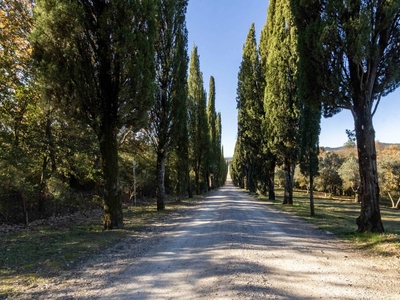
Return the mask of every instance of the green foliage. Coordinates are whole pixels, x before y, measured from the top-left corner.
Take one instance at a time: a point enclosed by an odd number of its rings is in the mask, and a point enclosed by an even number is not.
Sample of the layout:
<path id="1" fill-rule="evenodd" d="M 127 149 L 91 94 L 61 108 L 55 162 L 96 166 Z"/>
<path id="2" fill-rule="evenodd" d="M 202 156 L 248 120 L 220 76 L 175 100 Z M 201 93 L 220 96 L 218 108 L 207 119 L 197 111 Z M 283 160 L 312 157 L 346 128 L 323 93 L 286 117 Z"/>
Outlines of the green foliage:
<path id="1" fill-rule="evenodd" d="M 310 180 L 309 176 L 304 176 L 306 175 L 302 174 L 299 166 L 296 166 L 294 176 L 294 183 L 295 187 L 303 190 L 307 190 L 307 194 L 309 192 L 310 188 Z"/>
<path id="2" fill-rule="evenodd" d="M 238 141 L 236 145 L 237 149 L 234 154 L 240 157 L 235 157 L 234 165 L 239 164 L 236 168 L 239 173 L 234 175 L 234 177 L 246 177 L 246 188 L 252 192 L 256 192 L 258 183 L 261 179 L 261 167 L 264 162 L 262 161 L 263 155 L 263 147 L 261 146 L 264 140 L 264 133 L 261 129 L 264 116 L 263 98 L 265 82 L 262 72 L 259 54 L 257 47 L 254 22 L 250 27 L 243 49 L 242 60 L 238 76 L 237 98 L 238 118 Z"/>
<path id="3" fill-rule="evenodd" d="M 33 24 L 32 11 L 32 2 L 25 0 L 9 0 L 0 2 L 0 103 L 4 105 L 3 101 L 8 101 L 13 98 L 18 94 L 24 93 L 26 95 L 32 91 L 32 85 L 34 81 L 32 66 L 31 53 L 32 49 L 27 39 L 32 29 Z"/>
<path id="4" fill-rule="evenodd" d="M 360 185 L 360 177 L 359 172 L 358 161 L 354 156 L 351 156 L 347 157 L 338 170 L 339 175 L 342 180 L 344 190 L 350 190 L 357 198 L 358 189 Z"/>
<path id="5" fill-rule="evenodd" d="M 207 190 L 208 184 L 208 160 L 209 136 L 209 132 L 206 108 L 206 93 L 203 84 L 203 75 L 200 69 L 200 62 L 197 47 L 194 45 L 191 56 L 188 83 L 188 91 L 189 95 L 188 102 L 188 119 L 189 141 L 189 158 L 190 168 L 194 173 L 196 192 L 198 194 Z"/>
<path id="6" fill-rule="evenodd" d="M 379 155 L 378 168 L 381 191 L 381 197 L 389 197 L 392 203 L 392 208 L 399 208 L 400 198 L 400 151 L 399 147 L 392 146 L 383 150 Z"/>
<path id="7" fill-rule="evenodd" d="M 0 151 L 0 192 L 19 191 L 32 192 L 35 183 L 37 172 L 41 162 L 40 151 L 41 145 L 36 142 L 37 137 L 43 133 L 37 121 L 45 115 L 39 105 L 39 94 L 35 85 L 35 75 L 32 69 L 31 46 L 28 41 L 28 36 L 32 29 L 32 5 L 27 1 L 15 1 L 0 2 L 0 142 L 1 146 Z"/>
<path id="8" fill-rule="evenodd" d="M 35 11 L 30 0 L 0 1 L 0 222 L 25 222 L 25 216 L 29 214 L 29 221 L 98 204 L 105 197 L 105 228 L 122 226 L 121 200 L 131 204 L 133 195 L 132 160 L 136 160 L 137 200 L 155 197 L 157 188 L 157 153 L 163 153 L 165 160 L 165 192 L 181 199 L 189 192 L 189 128 L 202 128 L 194 135 L 201 159 L 197 161 L 199 186 L 204 191 L 208 181 L 207 149 L 211 148 L 209 135 L 213 137 L 213 174 L 216 186 L 223 185 L 226 175 L 226 166 L 221 145 L 221 115 L 215 113 L 215 86 L 208 120 L 206 109 L 206 97 L 203 87 L 197 103 L 203 107 L 194 113 L 188 107 L 194 108 L 193 98 L 188 98 L 187 72 L 188 62 L 185 18 L 187 0 L 143 1 L 92 1 L 40 0 L 35 2 Z M 148 117 L 151 121 L 146 133 L 138 130 L 145 125 Z M 189 112 L 198 122 L 189 127 Z"/>
<path id="9" fill-rule="evenodd" d="M 341 189 L 342 181 L 339 175 L 338 171 L 342 164 L 344 160 L 341 156 L 333 152 L 327 152 L 319 157 L 319 175 L 316 180 L 316 185 L 317 189 L 326 193 L 330 193 L 336 195 L 340 194 Z"/>
<path id="10" fill-rule="evenodd" d="M 112 117 L 117 128 L 128 125 L 141 128 L 146 121 L 146 112 L 152 103 L 154 63 L 153 57 L 154 11 L 153 1 L 121 1 L 109 2 L 103 1 L 89 2 L 85 5 L 62 0 L 39 0 L 36 5 L 35 14 L 36 24 L 32 37 L 35 55 L 41 71 L 41 81 L 46 85 L 47 97 L 53 97 L 63 105 L 65 111 L 74 116 L 78 116 L 93 128 L 97 135 L 101 135 L 100 123 L 98 119 L 102 119 Z M 105 109 L 109 109 L 109 117 L 106 116 Z M 91 14 L 92 8 L 96 15 Z M 149 26 L 139 26 L 145 24 Z"/>
<path id="11" fill-rule="evenodd" d="M 372 119 L 382 97 L 395 90 L 400 84 L 400 54 L 398 47 L 400 40 L 400 1 L 354 1 L 346 2 L 335 0 L 316 1 L 312 0 L 292 0 L 291 5 L 300 31 L 299 40 L 301 61 L 307 61 L 301 67 L 301 74 L 312 73 L 318 83 L 316 94 L 312 92 L 311 85 L 308 85 L 306 91 L 311 92 L 314 105 L 322 106 L 325 116 L 333 115 L 342 109 L 351 109 L 355 123 L 355 133 L 359 156 L 361 213 L 357 221 L 360 232 L 383 232 L 384 230 L 380 215 L 379 202 L 379 192 L 374 131 Z M 307 66 L 314 66 L 311 73 Z"/>
<path id="12" fill-rule="evenodd" d="M 218 173 L 220 156 L 220 152 L 219 148 L 222 146 L 218 142 L 218 138 L 220 142 L 220 137 L 217 136 L 218 125 L 217 122 L 217 114 L 215 109 L 216 93 L 215 84 L 215 80 L 213 76 L 210 77 L 207 111 L 208 124 L 209 132 L 209 145 L 208 170 L 211 181 L 211 188 L 214 188 L 218 186 L 218 179 L 217 181 Z"/>
<path id="13" fill-rule="evenodd" d="M 80 190 L 84 183 L 95 181 L 92 151 L 91 136 L 86 134 L 86 129 L 78 123 L 69 123 L 62 118 L 62 114 L 47 103 L 43 102 L 36 82 L 37 76 L 31 55 L 32 50 L 28 37 L 32 30 L 33 22 L 31 1 L 9 1 L 1 3 L 0 23 L 2 27 L 0 42 L 1 61 L 0 92 L 0 142 L 2 146 L 0 150 L 0 193 L 10 193 L 9 196 L 2 196 L 4 207 L 10 207 L 12 202 L 16 202 L 17 208 L 9 215 L 11 219 L 7 218 L 7 222 L 13 222 L 12 217 L 16 216 L 15 222 L 20 221 L 17 216 L 22 213 L 29 212 L 30 220 L 58 213 L 60 208 L 79 206 L 79 198 L 76 194 L 76 190 Z M 51 181 L 55 181 L 56 177 L 60 184 L 50 186 Z M 67 190 L 63 188 L 66 184 L 70 185 Z"/>
<path id="14" fill-rule="evenodd" d="M 232 160 L 230 164 L 230 174 L 232 181 L 235 186 L 239 186 L 240 188 L 244 188 L 244 173 L 242 169 L 243 163 L 241 160 L 242 158 L 239 151 L 240 151 L 240 141 L 241 140 L 237 139 L 235 145 L 234 152 Z"/>
<path id="15" fill-rule="evenodd" d="M 300 101 L 298 95 L 296 78 L 297 78 L 298 57 L 297 48 L 297 29 L 294 23 L 294 18 L 291 13 L 288 0 L 280 0 L 282 1 L 271 2 L 267 22 L 264 33 L 266 36 L 263 47 L 263 52 L 266 56 L 264 62 L 266 85 L 264 99 L 264 107 L 266 115 L 265 120 L 265 126 L 267 134 L 268 144 L 269 150 L 283 161 L 286 174 L 285 193 L 285 203 L 292 204 L 292 198 L 293 172 L 299 154 L 300 146 L 299 142 L 300 140 Z"/>
<path id="16" fill-rule="evenodd" d="M 217 187 L 223 186 L 225 184 L 227 176 L 228 170 L 228 163 L 225 159 L 224 155 L 223 146 L 221 145 L 222 131 L 222 119 L 220 111 L 217 115 L 216 124 L 216 145 L 215 158 L 219 157 L 217 167 L 215 178 L 216 178 L 216 183 Z"/>
<path id="17" fill-rule="evenodd" d="M 279 187 L 283 187 L 285 184 L 285 171 L 283 169 L 279 168 L 277 169 L 276 169 L 275 173 L 275 177 L 276 181 L 275 182 Z"/>
<path id="18" fill-rule="evenodd" d="M 62 108 L 67 115 L 83 121 L 92 128 L 98 138 L 102 160 L 102 168 L 105 192 L 105 212 L 104 225 L 106 229 L 110 229 L 123 226 L 122 210 L 118 177 L 118 151 L 117 138 L 118 130 L 124 126 L 130 126 L 136 130 L 144 126 L 147 119 L 147 111 L 153 103 L 154 53 L 153 48 L 154 26 L 154 1 L 85 1 L 78 3 L 61 0 L 39 0 L 35 9 L 36 23 L 32 39 L 44 94 L 48 100 Z"/>
<path id="19" fill-rule="evenodd" d="M 164 199 L 165 195 L 165 163 L 166 157 L 173 148 L 177 145 L 182 134 L 181 129 L 181 123 L 185 122 L 184 115 L 186 112 L 187 90 L 187 66 L 188 62 L 187 51 L 187 32 L 185 20 L 185 16 L 187 5 L 187 1 L 175 0 L 165 0 L 158 3 L 157 8 L 156 21 L 158 34 L 155 39 L 156 85 L 155 94 L 155 103 L 152 108 L 150 114 L 150 120 L 147 132 L 154 147 L 157 154 L 157 179 L 158 183 L 157 192 L 158 201 L 157 206 L 159 210 L 165 209 Z"/>
<path id="20" fill-rule="evenodd" d="M 314 184 L 314 178 L 318 173 L 318 167 L 319 141 L 320 127 L 321 111 L 320 109 L 316 109 L 308 104 L 309 99 L 304 99 L 301 93 L 299 97 L 302 103 L 300 130 L 300 155 L 299 160 L 301 173 L 308 178 L 308 190 L 310 193 L 310 206 L 311 216 L 315 215 L 313 194 Z M 298 79 L 298 84 L 300 87 L 301 83 Z"/>

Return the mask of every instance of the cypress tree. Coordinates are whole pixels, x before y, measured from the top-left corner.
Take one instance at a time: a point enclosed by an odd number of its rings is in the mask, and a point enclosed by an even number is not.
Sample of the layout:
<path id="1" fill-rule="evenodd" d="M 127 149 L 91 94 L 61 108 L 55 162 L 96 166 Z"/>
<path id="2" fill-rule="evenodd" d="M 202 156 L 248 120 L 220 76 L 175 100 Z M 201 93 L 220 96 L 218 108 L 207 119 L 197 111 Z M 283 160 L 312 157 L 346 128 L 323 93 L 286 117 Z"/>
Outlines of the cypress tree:
<path id="1" fill-rule="evenodd" d="M 147 112 L 153 104 L 154 70 L 154 49 L 153 45 L 154 29 L 154 2 L 150 0 L 90 1 L 38 0 L 35 11 L 36 26 L 32 36 L 35 56 L 38 61 L 42 85 L 49 100 L 57 104 L 72 117 L 82 120 L 92 128 L 96 135 L 99 143 L 102 163 L 102 171 L 104 182 L 104 229 L 123 228 L 123 219 L 118 161 L 118 147 L 117 136 L 121 127 L 131 127 L 135 130 L 143 127 L 147 121 Z"/>
<path id="2" fill-rule="evenodd" d="M 303 103 L 302 108 L 300 130 L 300 134 L 301 142 L 299 162 L 300 162 L 300 170 L 303 175 L 309 177 L 310 191 L 310 214 L 313 218 L 315 214 L 313 193 L 314 187 L 314 179 L 318 172 L 318 166 L 319 144 L 320 124 L 321 114 L 321 110 L 308 105 Z"/>
<path id="3" fill-rule="evenodd" d="M 275 184 L 274 180 L 275 176 L 275 170 L 277 162 L 277 155 L 273 152 L 269 143 L 271 132 L 268 126 L 268 120 L 264 115 L 262 126 L 263 138 L 261 144 L 262 151 L 261 154 L 261 161 L 263 162 L 260 174 L 261 192 L 266 194 L 268 190 L 268 196 L 269 200 L 275 200 L 275 192 L 274 190 Z M 265 77 L 267 68 L 268 44 L 268 38 L 271 33 L 272 28 L 273 24 L 273 18 L 269 18 L 263 28 L 261 34 L 259 50 L 260 55 L 261 73 L 265 86 L 266 82 L 266 78 Z M 268 15 L 273 17 L 275 8 L 275 1 L 273 0 L 270 3 L 268 10 Z M 265 113 L 265 103 L 263 108 Z M 265 92 L 265 88 L 264 86 L 264 94 Z"/>
<path id="4" fill-rule="evenodd" d="M 209 143 L 208 130 L 208 125 L 206 109 L 206 93 L 203 84 L 203 76 L 200 70 L 200 62 L 197 47 L 194 46 L 191 56 L 188 83 L 188 91 L 189 95 L 188 100 L 188 107 L 189 151 L 189 158 L 191 169 L 194 171 L 196 192 L 198 194 L 206 190 L 207 182 L 207 156 Z"/>
<path id="5" fill-rule="evenodd" d="M 187 51 L 187 32 L 185 18 L 187 4 L 187 0 L 162 0 L 157 3 L 156 24 L 157 34 L 155 40 L 155 55 L 156 77 L 155 103 L 150 113 L 150 121 L 147 131 L 155 148 L 157 157 L 157 210 L 164 210 L 165 206 L 165 160 L 170 151 L 180 140 L 182 133 L 182 123 L 185 124 L 184 115 L 186 112 L 187 84 L 187 66 L 188 62 Z"/>
<path id="6" fill-rule="evenodd" d="M 271 3 L 266 26 L 267 45 L 264 51 L 266 57 L 265 68 L 266 85 L 264 102 L 266 115 L 266 128 L 268 128 L 269 147 L 274 154 L 280 158 L 283 162 L 285 174 L 285 181 L 284 204 L 293 204 L 293 180 L 294 170 L 299 151 L 299 129 L 300 107 L 297 91 L 296 77 L 298 56 L 297 53 L 297 30 L 290 9 L 289 0 L 279 0 Z"/>
<path id="7" fill-rule="evenodd" d="M 218 159 L 217 161 L 216 178 L 216 183 L 217 187 L 223 186 L 225 183 L 227 172 L 227 166 L 225 165 L 225 160 L 223 152 L 223 148 L 221 139 L 222 137 L 222 119 L 221 114 L 222 113 L 218 112 L 216 122 L 216 146 L 215 159 L 219 158 Z M 222 164 L 221 163 L 221 159 L 222 161 L 223 159 L 224 164 Z"/>
<path id="8" fill-rule="evenodd" d="M 216 180 L 217 182 L 217 170 L 219 163 L 220 158 L 218 149 L 217 138 L 217 115 L 215 109 L 215 101 L 216 97 L 215 86 L 215 80 L 213 76 L 210 77 L 209 87 L 208 102 L 207 111 L 209 134 L 210 141 L 209 144 L 209 170 L 211 182 L 211 188 L 215 188 L 217 185 Z"/>
<path id="9" fill-rule="evenodd" d="M 316 67 L 313 63 L 309 56 L 310 53 L 307 53 L 306 44 L 302 42 L 304 39 L 304 31 L 299 31 L 298 37 L 299 69 L 297 76 L 298 94 L 302 106 L 300 130 L 301 147 L 299 160 L 301 173 L 309 178 L 310 192 L 310 214 L 313 218 L 315 214 L 313 193 L 314 189 L 314 177 L 318 174 L 319 154 L 319 138 L 320 132 L 321 106 L 312 104 L 319 103 L 321 95 L 321 86 L 315 79 L 315 75 L 317 71 Z"/>
<path id="10" fill-rule="evenodd" d="M 224 153 L 224 149 L 222 145 L 221 148 L 220 152 L 219 169 L 219 181 L 221 185 L 221 186 L 225 184 L 227 176 L 228 170 L 228 165 L 226 159 L 225 161 Z"/>
<path id="11" fill-rule="evenodd" d="M 361 213 L 357 220 L 358 232 L 384 232 L 379 205 L 379 192 L 374 129 L 372 120 L 382 97 L 395 90 L 400 84 L 400 52 L 398 48 L 400 41 L 400 1 L 355 1 L 345 2 L 334 0 L 317 1 L 313 0 L 302 1 L 292 0 L 292 9 L 297 17 L 296 22 L 300 32 L 299 39 L 300 59 L 310 61 L 303 66 L 313 66 L 313 74 L 321 89 L 319 96 L 313 98 L 315 106 L 322 106 L 325 116 L 331 116 L 343 109 L 349 109 L 352 113 L 354 119 L 358 153 L 361 183 L 360 188 Z M 309 71 L 306 67 L 301 67 L 300 72 L 305 73 Z"/>
<path id="12" fill-rule="evenodd" d="M 235 185 L 241 188 L 244 188 L 244 177 L 242 157 L 240 151 L 241 146 L 240 145 L 241 140 L 239 138 L 239 134 L 235 144 L 234 152 L 231 164 L 230 165 L 230 172 L 231 178 L 234 184 Z"/>
<path id="13" fill-rule="evenodd" d="M 260 161 L 262 148 L 260 148 L 263 139 L 263 135 L 260 129 L 264 118 L 263 100 L 264 86 L 264 79 L 261 74 L 261 68 L 255 34 L 255 28 L 254 23 L 250 27 L 243 49 L 242 61 L 238 76 L 237 99 L 237 104 L 239 112 L 238 119 L 238 136 L 241 146 L 240 150 L 246 171 L 246 187 L 252 192 L 256 192 L 259 176 L 261 169 L 262 162 Z"/>

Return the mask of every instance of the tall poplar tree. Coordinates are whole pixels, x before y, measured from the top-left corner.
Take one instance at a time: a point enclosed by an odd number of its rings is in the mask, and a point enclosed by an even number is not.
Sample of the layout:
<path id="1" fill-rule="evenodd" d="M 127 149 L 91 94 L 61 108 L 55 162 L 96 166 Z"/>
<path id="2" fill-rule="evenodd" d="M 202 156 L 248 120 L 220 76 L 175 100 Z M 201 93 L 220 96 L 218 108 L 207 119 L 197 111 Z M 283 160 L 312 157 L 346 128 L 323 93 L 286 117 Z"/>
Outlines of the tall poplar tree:
<path id="1" fill-rule="evenodd" d="M 179 110 L 180 115 L 177 119 L 179 120 L 175 127 L 179 133 L 177 133 L 175 146 L 172 154 L 175 159 L 173 161 L 173 167 L 177 175 L 175 179 L 174 186 L 175 192 L 178 198 L 178 201 L 182 199 L 187 193 L 190 198 L 194 196 L 193 195 L 189 185 L 190 184 L 189 171 L 189 159 L 188 154 L 189 150 L 188 129 L 188 121 L 187 106 L 187 102 L 183 104 L 182 110 Z"/>
<path id="2" fill-rule="evenodd" d="M 187 32 L 185 18 L 188 0 L 162 0 L 157 3 L 156 24 L 157 34 L 155 40 L 156 87 L 155 94 L 155 103 L 150 113 L 150 118 L 149 126 L 147 131 L 155 148 L 157 156 L 157 210 L 164 210 L 165 206 L 165 161 L 168 154 L 175 145 L 180 142 L 180 136 L 182 133 L 180 123 L 185 123 L 184 116 L 186 112 L 187 90 L 187 67 L 188 63 L 187 48 Z"/>
<path id="3" fill-rule="evenodd" d="M 242 60 L 238 76 L 237 98 L 238 116 L 238 137 L 240 140 L 240 151 L 246 172 L 246 185 L 250 192 L 256 192 L 261 166 L 263 162 L 260 161 L 262 150 L 261 144 L 263 139 L 263 134 L 261 128 L 264 116 L 263 102 L 264 88 L 264 79 L 261 73 L 261 68 L 255 33 L 255 28 L 254 23 L 250 27 L 243 49 Z"/>
<path id="4" fill-rule="evenodd" d="M 35 55 L 39 66 L 41 81 L 45 95 L 60 106 L 69 115 L 84 121 L 93 129 L 99 142 L 102 164 L 102 171 L 104 182 L 104 229 L 123 228 L 123 217 L 119 177 L 117 136 L 120 128 L 131 126 L 136 130 L 144 126 L 147 121 L 147 112 L 153 103 L 154 79 L 154 2 L 150 0 L 119 0 L 113 1 L 99 0 L 93 1 L 37 0 L 35 14 L 36 26 L 32 36 Z"/>
<path id="5" fill-rule="evenodd" d="M 266 115 L 266 126 L 268 129 L 269 147 L 274 154 L 281 158 L 284 167 L 285 175 L 285 181 L 284 204 L 293 204 L 293 178 L 295 165 L 299 154 L 299 135 L 300 105 L 297 93 L 297 86 L 296 79 L 298 58 L 297 51 L 297 31 L 292 13 L 291 13 L 289 0 L 278 0 L 270 3 L 266 27 L 267 31 L 266 47 L 264 51 L 266 58 L 265 67 L 266 86 L 264 102 Z"/>
<path id="6" fill-rule="evenodd" d="M 301 45 L 300 58 L 311 61 L 315 79 L 321 87 L 320 97 L 315 99 L 316 105 L 322 105 L 325 116 L 330 116 L 344 109 L 351 110 L 354 119 L 358 153 L 361 183 L 360 188 L 361 213 L 357 220 L 358 232 L 384 232 L 379 205 L 379 191 L 373 117 L 382 98 L 397 88 L 400 84 L 400 2 L 379 0 L 369 1 L 352 1 L 325 0 L 321 1 L 309 0 L 304 1 L 292 0 L 292 8 L 295 14 L 300 33 L 299 45 Z M 308 72 L 309 70 L 301 68 L 300 72 Z"/>
<path id="7" fill-rule="evenodd" d="M 189 95 L 188 99 L 188 110 L 189 116 L 188 120 L 189 136 L 189 156 L 190 164 L 195 176 L 195 181 L 196 193 L 199 194 L 206 190 L 207 182 L 207 156 L 209 143 L 208 130 L 208 125 L 206 109 L 207 99 L 203 84 L 203 75 L 200 69 L 200 62 L 197 47 L 194 46 L 191 56 L 188 83 L 188 91 Z"/>

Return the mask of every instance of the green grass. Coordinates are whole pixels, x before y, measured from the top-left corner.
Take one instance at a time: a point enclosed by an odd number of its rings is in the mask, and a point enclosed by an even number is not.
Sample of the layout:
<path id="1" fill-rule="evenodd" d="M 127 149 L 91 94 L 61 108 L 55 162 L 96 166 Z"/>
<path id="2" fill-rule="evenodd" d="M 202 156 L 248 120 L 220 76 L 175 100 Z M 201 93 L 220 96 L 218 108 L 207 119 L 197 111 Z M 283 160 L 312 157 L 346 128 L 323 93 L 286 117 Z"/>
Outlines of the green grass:
<path id="1" fill-rule="evenodd" d="M 90 218 L 82 224 L 75 225 L 71 222 L 56 226 L 41 226 L 10 234 L 1 235 L 0 240 L 0 299 L 9 296 L 14 296 L 30 286 L 45 282 L 59 275 L 60 271 L 72 268 L 90 255 L 99 251 L 105 247 L 115 243 L 128 235 L 140 230 L 166 214 L 181 208 L 193 205 L 198 197 L 193 200 L 186 200 L 179 202 L 168 201 L 164 212 L 157 212 L 155 202 L 145 203 L 124 209 L 124 229 L 108 231 L 103 231 L 103 226 L 101 218 Z"/>
<path id="2" fill-rule="evenodd" d="M 293 205 L 283 205 L 283 189 L 276 189 L 276 200 L 272 202 L 276 208 L 301 217 L 314 225 L 321 230 L 328 231 L 332 233 L 339 238 L 347 240 L 351 242 L 358 247 L 372 252 L 378 255 L 393 256 L 400 256 L 400 210 L 388 208 L 381 204 L 381 213 L 382 219 L 385 229 L 385 234 L 372 234 L 368 233 L 360 234 L 355 231 L 357 230 L 356 219 L 360 213 L 360 204 L 356 203 L 352 200 L 341 198 L 336 198 L 330 199 L 322 197 L 318 194 L 314 197 L 315 207 L 315 218 L 310 217 L 309 195 L 304 192 L 294 192 Z M 264 197 L 258 197 L 264 201 L 269 201 Z"/>

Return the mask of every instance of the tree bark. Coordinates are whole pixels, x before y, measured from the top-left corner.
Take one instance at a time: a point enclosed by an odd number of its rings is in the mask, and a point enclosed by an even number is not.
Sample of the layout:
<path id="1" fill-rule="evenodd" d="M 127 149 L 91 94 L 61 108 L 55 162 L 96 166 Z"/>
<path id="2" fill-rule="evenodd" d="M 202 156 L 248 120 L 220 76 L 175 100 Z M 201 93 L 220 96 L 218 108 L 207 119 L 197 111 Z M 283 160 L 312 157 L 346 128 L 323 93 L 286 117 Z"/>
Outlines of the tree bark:
<path id="1" fill-rule="evenodd" d="M 240 179 L 239 186 L 242 189 L 246 188 L 245 187 L 245 180 L 244 180 L 246 176 L 246 172 L 245 168 L 242 167 L 241 175 L 239 181 Z"/>
<path id="2" fill-rule="evenodd" d="M 284 160 L 285 181 L 284 192 L 284 197 L 283 204 L 287 204 L 292 205 L 293 203 L 293 176 L 292 165 L 290 159 L 286 157 Z"/>
<path id="3" fill-rule="evenodd" d="M 256 193 L 257 188 L 257 184 L 255 180 L 255 168 L 254 163 L 251 163 L 248 172 L 248 188 L 250 193 Z"/>
<path id="4" fill-rule="evenodd" d="M 158 150 L 157 155 L 157 210 L 160 211 L 165 209 L 165 201 L 164 203 L 165 195 L 165 156 L 163 152 Z"/>
<path id="5" fill-rule="evenodd" d="M 369 105 L 365 105 L 366 101 L 360 101 L 364 105 L 355 106 L 354 111 L 355 125 L 359 163 L 359 169 L 361 182 L 359 199 L 361 203 L 361 213 L 356 222 L 358 226 L 358 232 L 365 232 L 384 233 L 384 228 L 381 219 L 379 204 L 379 191 L 377 165 L 376 159 L 375 136 L 372 120 L 371 110 Z"/>
<path id="6" fill-rule="evenodd" d="M 189 198 L 193 198 L 193 191 L 192 182 L 189 172 L 187 172 L 187 188 L 188 196 Z"/>
<path id="7" fill-rule="evenodd" d="M 42 168 L 40 180 L 39 185 L 39 201 L 38 206 L 39 212 L 43 212 L 44 211 L 45 203 L 45 199 L 47 186 L 47 182 L 46 182 L 48 178 L 47 172 L 47 168 L 48 160 L 47 154 L 45 154 L 43 158 Z"/>
<path id="8" fill-rule="evenodd" d="M 311 171 L 310 174 L 310 187 L 309 191 L 310 197 L 310 215 L 311 217 L 315 217 L 314 199 L 313 195 L 314 187 L 313 189 L 314 181 L 314 176 Z"/>
<path id="9" fill-rule="evenodd" d="M 201 193 L 200 188 L 200 176 L 199 171 L 200 173 L 199 168 L 196 170 L 194 170 L 195 176 L 195 185 L 196 195 L 199 195 Z"/>
<path id="10" fill-rule="evenodd" d="M 269 200 L 275 200 L 274 184 L 275 170 L 275 162 L 270 164 L 272 165 L 271 166 L 268 171 L 268 194 Z"/>
<path id="11" fill-rule="evenodd" d="M 104 182 L 104 229 L 124 228 L 121 197 L 121 193 L 119 183 L 118 153 L 117 142 L 117 129 L 110 126 L 105 126 L 108 124 L 103 124 L 102 134 L 99 137 L 99 141 L 102 160 L 102 167 Z"/>
<path id="12" fill-rule="evenodd" d="M 56 171 L 56 155 L 55 151 L 54 140 L 52 132 L 51 123 L 50 112 L 48 111 L 46 115 L 45 141 L 46 143 L 44 147 L 45 148 L 43 152 L 45 153 L 43 159 L 42 168 L 39 186 L 40 187 L 39 194 L 40 192 L 39 199 L 39 212 L 44 212 L 45 201 L 47 192 L 47 181 Z M 48 172 L 47 170 L 49 158 L 51 162 L 51 172 Z M 49 155 L 46 154 L 48 152 L 45 150 L 48 150 Z"/>

